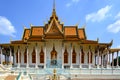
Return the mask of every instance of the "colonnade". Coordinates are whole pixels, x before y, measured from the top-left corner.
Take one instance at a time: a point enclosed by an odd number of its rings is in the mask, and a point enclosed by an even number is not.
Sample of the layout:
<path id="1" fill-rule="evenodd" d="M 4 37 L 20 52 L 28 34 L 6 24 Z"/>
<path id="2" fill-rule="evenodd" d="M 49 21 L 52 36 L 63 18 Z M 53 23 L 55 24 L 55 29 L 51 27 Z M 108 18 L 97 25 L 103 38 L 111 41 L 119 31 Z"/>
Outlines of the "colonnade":
<path id="1" fill-rule="evenodd" d="M 96 68 L 102 68 L 106 67 L 107 68 L 111 67 L 111 64 L 110 63 L 112 62 L 112 67 L 114 67 L 114 53 L 116 52 L 111 52 L 110 50 L 106 49 L 105 52 L 101 52 L 98 48 L 96 55 L 94 56 L 95 62 L 95 64 L 91 63 L 90 62 L 91 58 L 90 54 L 91 50 L 89 47 L 88 54 L 88 68 L 91 68 L 91 64 L 94 65 L 96 64 Z M 82 56 L 81 57 L 82 53 L 82 49 L 80 45 L 79 60 L 80 60 L 79 63 L 79 68 L 83 68 L 82 65 L 85 64 L 81 62 Z M 36 59 L 35 68 L 38 68 L 38 62 L 37 58 L 38 54 L 38 47 L 37 42 L 35 47 L 36 55 Z M 26 68 L 29 68 L 29 60 L 28 55 L 29 57 L 29 52 L 28 47 L 30 46 L 26 45 L 26 51 L 27 49 L 26 55 L 27 53 L 27 59 Z M 70 68 L 73 68 L 72 63 L 72 57 L 73 47 L 71 43 L 70 59 Z M 62 44 L 62 68 L 64 68 L 64 52 L 65 48 L 64 50 L 64 44 Z M 18 62 L 17 67 L 19 68 L 21 64 L 20 61 L 20 46 L 18 46 Z M 45 56 L 44 61 L 44 68 L 46 68 L 46 44 L 44 44 L 44 58 Z M 11 60 L 12 54 L 12 49 L 13 48 L 9 47 L 10 59 L 9 58 L 10 61 L 8 62 L 13 62 L 11 61 L 12 59 Z M 119 51 L 115 51 L 117 52 L 117 67 L 119 67 Z M 3 49 L 4 49 L 1 45 L 0 50 L 0 54 L 4 54 L 3 53 Z M 3 55 L 0 56 L 1 61 L 1 65 L 3 63 L 2 56 Z M 109 61 L 111 60 L 111 56 L 110 56 L 112 53 L 112 61 Z M 104 65 L 105 61 L 106 60 L 106 65 Z M 97 60 L 96 57 L 95 56 L 97 56 Z M 105 58 L 106 55 L 106 59 Z"/>
<path id="2" fill-rule="evenodd" d="M 9 51 L 9 61 L 6 63 L 10 65 L 12 64 L 12 50 L 11 46 L 8 47 Z M 5 61 L 3 61 L 3 53 L 4 47 L 0 46 L 0 63 L 3 64 L 3 62 L 7 61 L 6 60 L 6 59 L 5 57 Z"/>

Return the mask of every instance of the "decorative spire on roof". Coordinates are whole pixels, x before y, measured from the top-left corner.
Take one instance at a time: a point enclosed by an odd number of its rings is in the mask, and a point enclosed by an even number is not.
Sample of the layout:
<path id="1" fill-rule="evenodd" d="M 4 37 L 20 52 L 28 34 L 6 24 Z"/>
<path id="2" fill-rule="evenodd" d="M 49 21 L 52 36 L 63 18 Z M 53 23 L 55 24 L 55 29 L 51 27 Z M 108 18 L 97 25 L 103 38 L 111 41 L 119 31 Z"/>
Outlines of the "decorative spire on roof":
<path id="1" fill-rule="evenodd" d="M 53 10 L 55 10 L 55 0 L 53 2 Z"/>
<path id="2" fill-rule="evenodd" d="M 75 25 L 78 26 L 79 26 L 80 22 L 80 21 Z"/>
<path id="3" fill-rule="evenodd" d="M 53 0 L 53 8 L 52 17 L 57 17 L 55 7 L 55 0 Z"/>

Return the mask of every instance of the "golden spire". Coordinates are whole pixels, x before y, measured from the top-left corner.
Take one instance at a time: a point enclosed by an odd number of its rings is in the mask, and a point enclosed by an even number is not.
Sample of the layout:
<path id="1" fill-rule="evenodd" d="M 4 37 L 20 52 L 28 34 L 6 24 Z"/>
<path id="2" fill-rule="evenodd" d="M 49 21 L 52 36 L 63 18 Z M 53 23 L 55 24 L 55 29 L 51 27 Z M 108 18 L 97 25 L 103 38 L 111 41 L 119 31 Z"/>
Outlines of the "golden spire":
<path id="1" fill-rule="evenodd" d="M 53 9 L 52 16 L 56 16 L 55 5 L 55 0 L 53 0 Z"/>
<path id="2" fill-rule="evenodd" d="M 53 2 L 53 10 L 55 10 L 55 0 Z"/>

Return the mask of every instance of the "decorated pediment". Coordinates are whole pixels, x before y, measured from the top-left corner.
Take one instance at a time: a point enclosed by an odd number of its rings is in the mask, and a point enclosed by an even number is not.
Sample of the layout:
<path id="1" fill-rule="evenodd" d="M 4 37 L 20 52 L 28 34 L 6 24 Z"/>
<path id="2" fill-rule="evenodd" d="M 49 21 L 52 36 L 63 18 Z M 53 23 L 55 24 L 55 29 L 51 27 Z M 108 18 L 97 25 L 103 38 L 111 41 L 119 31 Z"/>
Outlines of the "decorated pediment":
<path id="1" fill-rule="evenodd" d="M 52 38 L 52 37 L 56 37 L 57 36 L 62 38 L 64 34 L 63 34 L 63 31 L 62 30 L 63 30 L 63 25 L 62 24 L 60 24 L 59 20 L 58 20 L 58 17 L 57 17 L 55 10 L 53 10 L 53 12 L 52 12 L 52 16 L 50 17 L 50 20 L 47 25 L 48 25 L 45 32 L 45 35 L 46 37 L 51 37 Z M 51 37 L 51 36 L 53 36 Z"/>
<path id="2" fill-rule="evenodd" d="M 54 19 L 53 22 L 52 20 L 46 32 L 46 34 L 62 34 L 62 32 L 59 27 L 62 25 L 58 24 Z"/>

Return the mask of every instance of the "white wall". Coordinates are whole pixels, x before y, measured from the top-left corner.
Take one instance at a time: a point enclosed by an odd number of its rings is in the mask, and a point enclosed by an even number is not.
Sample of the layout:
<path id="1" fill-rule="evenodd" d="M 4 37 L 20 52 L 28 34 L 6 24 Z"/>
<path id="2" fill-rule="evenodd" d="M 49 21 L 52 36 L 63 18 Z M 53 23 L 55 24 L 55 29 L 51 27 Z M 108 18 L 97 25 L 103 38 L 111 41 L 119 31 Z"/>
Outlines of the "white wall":
<path id="1" fill-rule="evenodd" d="M 50 60 L 51 58 L 51 54 L 50 54 L 53 49 L 53 44 L 55 45 L 55 49 L 57 52 L 57 58 L 58 60 L 62 60 L 62 40 L 47 40 L 44 42 L 37 42 L 37 52 L 38 52 L 37 57 L 37 63 L 38 65 L 42 65 L 44 64 L 40 64 L 40 59 L 39 54 L 40 56 L 41 47 L 42 45 L 44 53 L 45 53 L 45 49 L 44 51 L 45 47 L 45 42 L 46 44 L 46 54 L 45 58 Z M 68 64 L 64 64 L 66 65 L 70 65 L 71 59 L 71 43 L 72 43 L 72 46 L 75 46 L 75 51 L 77 55 L 76 57 L 77 59 L 76 58 L 76 63 L 72 65 L 79 65 L 80 61 L 80 44 L 78 44 L 78 42 L 68 42 L 64 42 L 64 49 L 65 51 L 65 46 L 67 46 L 67 50 L 69 55 L 68 54 L 69 59 L 68 57 L 69 61 L 68 59 Z M 33 49 L 36 45 L 36 43 L 34 42 L 33 42 L 29 44 L 28 47 L 29 55 L 28 59 L 29 65 L 35 65 L 35 63 L 32 63 L 32 55 Z M 89 45 L 83 45 L 83 49 L 85 54 L 84 60 L 84 64 L 88 64 L 88 59 L 87 55 L 89 50 L 89 46 L 88 48 Z M 24 61 L 24 57 L 25 47 L 27 45 L 19 45 L 20 46 L 21 56 L 22 60 L 21 58 L 21 65 L 25 65 Z M 17 46 L 14 47 L 14 53 L 15 65 L 16 63 L 16 53 L 18 48 L 18 44 Z M 92 60 L 93 64 L 95 64 L 95 62 L 94 55 L 95 57 L 94 51 L 95 53 L 94 49 L 94 46 L 92 46 L 93 59 Z"/>

